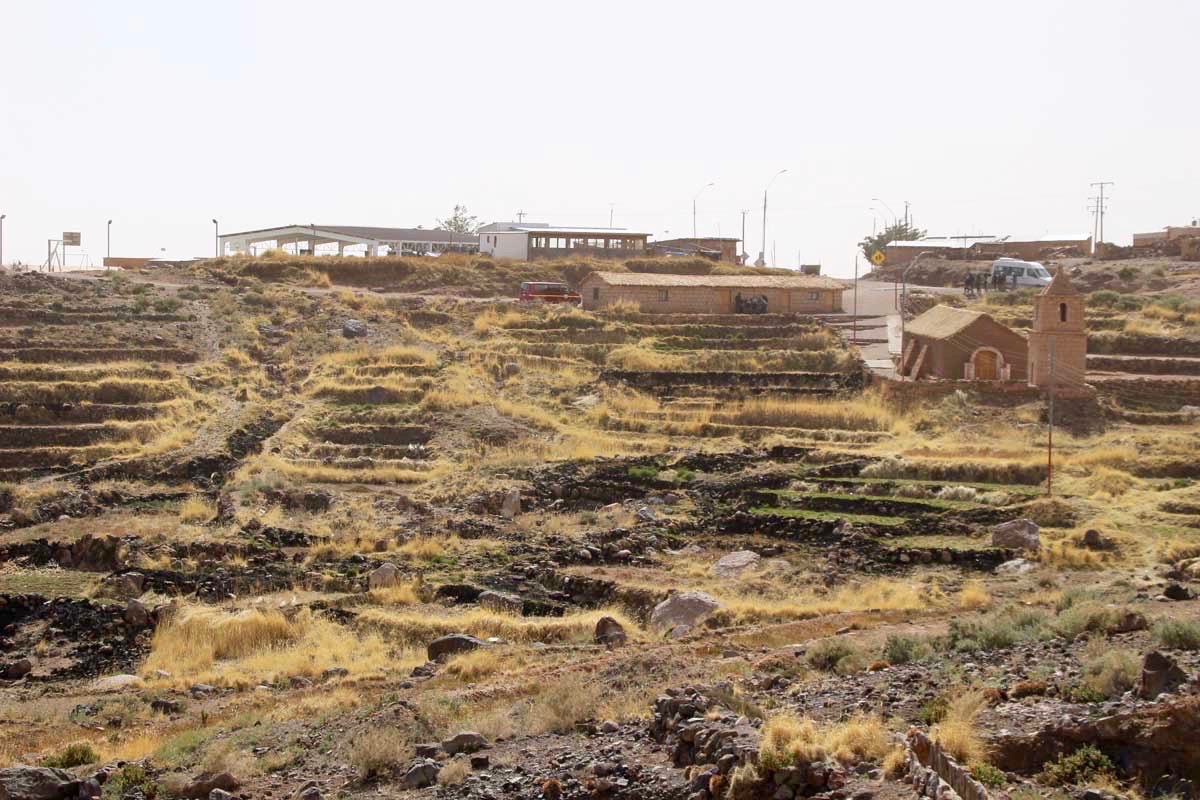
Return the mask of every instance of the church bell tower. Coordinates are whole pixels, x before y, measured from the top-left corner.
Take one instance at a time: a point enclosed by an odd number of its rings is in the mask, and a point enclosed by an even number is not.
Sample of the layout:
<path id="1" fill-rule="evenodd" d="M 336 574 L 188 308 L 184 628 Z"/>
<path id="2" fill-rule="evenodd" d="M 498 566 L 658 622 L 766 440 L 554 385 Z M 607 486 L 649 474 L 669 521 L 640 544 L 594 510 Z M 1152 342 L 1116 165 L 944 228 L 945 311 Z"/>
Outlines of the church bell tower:
<path id="1" fill-rule="evenodd" d="M 1033 325 L 1029 336 L 1028 359 L 1028 378 L 1031 385 L 1047 389 L 1053 384 L 1055 391 L 1083 389 L 1085 385 L 1086 367 L 1087 337 L 1084 321 L 1084 300 L 1082 295 L 1074 289 L 1064 269 L 1060 266 L 1051 281 L 1035 299 Z"/>

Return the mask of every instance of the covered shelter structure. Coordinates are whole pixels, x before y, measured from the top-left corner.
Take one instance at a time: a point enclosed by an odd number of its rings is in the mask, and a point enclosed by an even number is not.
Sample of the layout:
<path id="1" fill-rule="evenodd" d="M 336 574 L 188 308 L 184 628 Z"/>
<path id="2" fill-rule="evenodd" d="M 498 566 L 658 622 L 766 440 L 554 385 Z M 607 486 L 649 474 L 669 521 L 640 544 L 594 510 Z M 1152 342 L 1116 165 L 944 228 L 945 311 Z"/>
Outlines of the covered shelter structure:
<path id="1" fill-rule="evenodd" d="M 842 296 L 847 284 L 831 278 L 803 275 L 692 275 L 597 271 L 588 275 L 579 285 L 585 309 L 602 309 L 617 302 L 636 303 L 643 312 L 721 314 L 736 313 L 741 305 L 754 298 L 765 298 L 765 303 L 758 306 L 763 311 L 771 313 L 834 313 L 843 311 Z"/>
<path id="2" fill-rule="evenodd" d="M 479 253 L 499 258 L 508 258 L 525 261 L 573 257 L 606 258 L 632 258 L 645 256 L 648 234 L 619 228 L 558 227 L 545 223 L 512 224 L 508 223 L 493 223 L 480 229 L 477 237 Z"/>
<path id="3" fill-rule="evenodd" d="M 354 253 L 364 252 L 366 256 L 389 255 L 413 256 L 457 252 L 475 253 L 478 249 L 478 237 L 473 234 L 461 234 L 439 229 L 378 227 L 369 226 L 311 225 L 293 225 L 223 234 L 218 237 L 218 247 L 220 255 L 255 254 L 265 249 L 278 248 L 297 255 L 345 255 L 347 249 L 353 248 Z"/>
<path id="4" fill-rule="evenodd" d="M 1029 344 L 1024 336 L 996 321 L 986 313 L 938 304 L 905 325 L 901 358 L 896 375 L 911 380 L 939 379 L 944 380 L 1026 381 Z"/>

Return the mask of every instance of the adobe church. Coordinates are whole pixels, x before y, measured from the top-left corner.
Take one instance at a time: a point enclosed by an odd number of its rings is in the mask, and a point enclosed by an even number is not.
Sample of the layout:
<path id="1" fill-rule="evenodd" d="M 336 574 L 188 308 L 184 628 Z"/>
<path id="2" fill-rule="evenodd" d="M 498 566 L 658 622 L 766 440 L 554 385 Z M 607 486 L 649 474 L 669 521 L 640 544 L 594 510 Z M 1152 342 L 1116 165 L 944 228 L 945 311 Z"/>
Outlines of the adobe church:
<path id="1" fill-rule="evenodd" d="M 1053 385 L 1056 394 L 1074 394 L 1089 391 L 1085 385 L 1087 337 L 1084 316 L 1084 298 L 1072 285 L 1064 269 L 1060 268 L 1035 300 L 1032 328 L 1026 336 L 996 321 L 987 313 L 938 305 L 918 316 L 905 326 L 902 351 L 896 374 L 901 380 L 959 380 L 1021 382 L 1047 390 Z"/>

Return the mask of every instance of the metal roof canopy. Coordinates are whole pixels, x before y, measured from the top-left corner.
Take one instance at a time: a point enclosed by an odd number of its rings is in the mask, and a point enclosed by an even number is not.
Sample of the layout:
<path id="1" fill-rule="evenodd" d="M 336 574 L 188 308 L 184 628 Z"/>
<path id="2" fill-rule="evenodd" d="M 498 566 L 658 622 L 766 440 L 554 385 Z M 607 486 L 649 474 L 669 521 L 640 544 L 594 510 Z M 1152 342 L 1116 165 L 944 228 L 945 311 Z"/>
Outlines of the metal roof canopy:
<path id="1" fill-rule="evenodd" d="M 244 240 L 250 242 L 277 240 L 281 237 L 292 239 L 332 241 L 369 245 L 400 242 L 445 243 L 475 244 L 478 238 L 472 234 L 457 234 L 438 229 L 329 225 L 294 225 L 220 234 L 221 241 L 234 240 Z"/>

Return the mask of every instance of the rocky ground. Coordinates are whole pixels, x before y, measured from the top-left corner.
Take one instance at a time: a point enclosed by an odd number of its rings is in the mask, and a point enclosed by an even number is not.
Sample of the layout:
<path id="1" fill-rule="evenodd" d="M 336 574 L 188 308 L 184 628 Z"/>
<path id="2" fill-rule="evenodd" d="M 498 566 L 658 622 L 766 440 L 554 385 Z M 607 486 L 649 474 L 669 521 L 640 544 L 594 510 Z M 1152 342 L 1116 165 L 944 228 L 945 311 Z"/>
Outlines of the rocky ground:
<path id="1" fill-rule="evenodd" d="M 835 319 L 612 316 L 376 292 L 305 287 L 210 267 L 169 280 L 7 276 L 0 429 L 0 797 L 183 797 L 304 798 L 388 795 L 491 798 L 838 798 L 1194 795 L 1200 703 L 1200 543 L 1194 423 L 1177 409 L 1134 421 L 1098 404 L 1099 422 L 1063 439 L 1054 499 L 1045 498 L 1041 407 L 951 396 L 918 411 L 892 408 L 865 393 Z"/>

